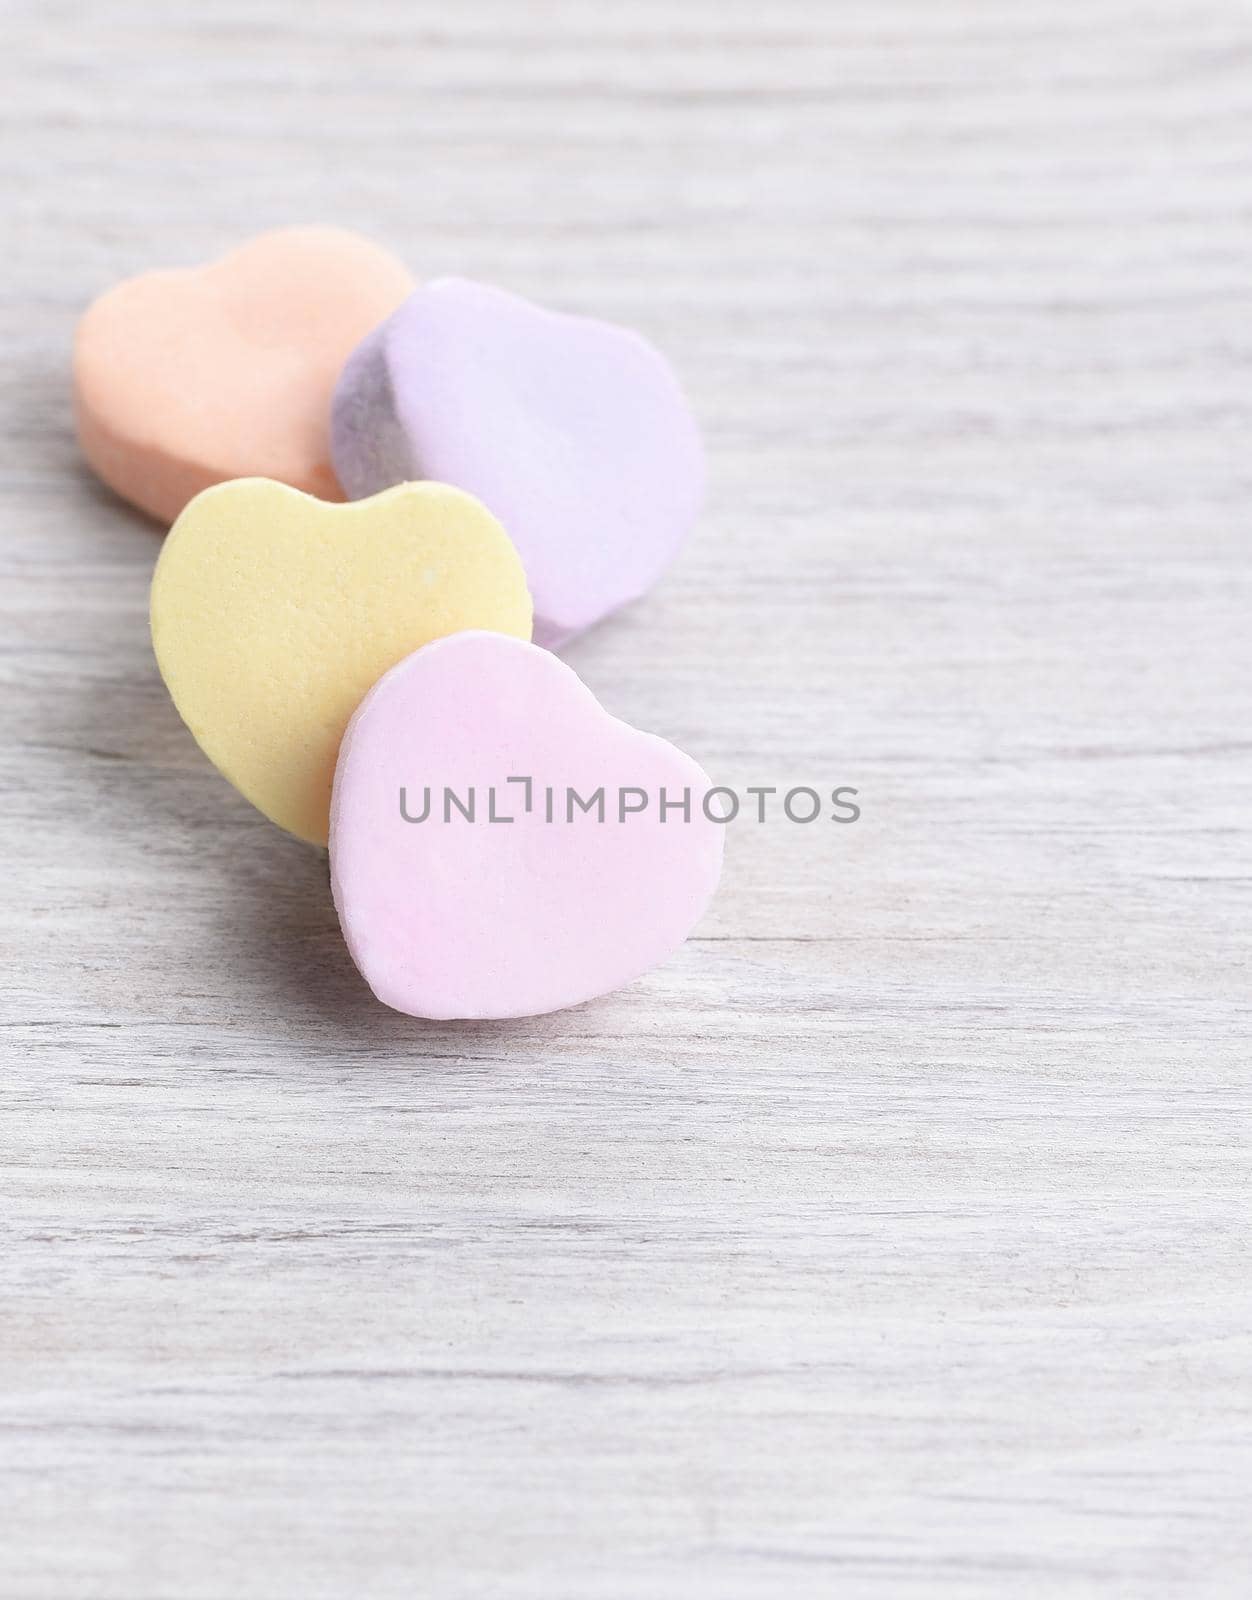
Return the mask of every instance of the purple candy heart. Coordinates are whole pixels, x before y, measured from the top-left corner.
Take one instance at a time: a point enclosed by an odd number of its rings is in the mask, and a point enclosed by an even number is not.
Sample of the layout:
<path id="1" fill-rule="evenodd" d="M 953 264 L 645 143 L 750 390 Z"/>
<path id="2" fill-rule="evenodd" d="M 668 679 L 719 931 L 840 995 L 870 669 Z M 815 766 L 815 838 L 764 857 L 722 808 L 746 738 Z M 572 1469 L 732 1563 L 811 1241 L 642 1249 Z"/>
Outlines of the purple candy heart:
<path id="1" fill-rule="evenodd" d="M 698 429 L 672 370 L 659 352 L 638 334 L 603 321 L 551 312 L 506 291 L 458 279 L 443 279 L 420 288 L 356 348 L 340 377 L 332 405 L 332 456 L 336 473 L 350 498 L 366 497 L 398 482 L 428 478 L 464 488 L 482 500 L 502 522 L 521 554 L 534 600 L 536 642 L 553 648 L 648 590 L 675 554 L 694 521 L 703 496 L 704 464 Z"/>

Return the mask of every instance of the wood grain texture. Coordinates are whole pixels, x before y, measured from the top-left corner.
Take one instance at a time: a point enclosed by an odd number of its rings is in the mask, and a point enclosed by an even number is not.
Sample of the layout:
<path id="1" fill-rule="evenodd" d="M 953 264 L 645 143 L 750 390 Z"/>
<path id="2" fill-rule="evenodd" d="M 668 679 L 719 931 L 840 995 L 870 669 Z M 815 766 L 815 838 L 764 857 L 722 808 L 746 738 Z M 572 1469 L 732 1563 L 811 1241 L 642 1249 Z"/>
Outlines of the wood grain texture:
<path id="1" fill-rule="evenodd" d="M 689 0 L 146 4 L 8 0 L 0 12 L 0 156 L 6 223 L 0 282 L 0 941 L 0 1592 L 9 1600 L 771 1597 L 1245 1597 L 1252 1588 L 1252 1245 L 1249 1240 L 1252 572 L 1252 13 L 1237 0 L 1174 4 L 1103 0 Z M 206 767 L 159 685 L 144 628 L 155 533 L 91 482 L 76 458 L 67 400 L 68 341 L 84 302 L 122 274 L 205 258 L 261 227 L 303 219 L 359 226 L 403 253 L 422 277 L 453 271 L 642 326 L 676 359 L 707 427 L 714 489 L 698 537 L 657 594 L 568 652 L 610 710 L 680 742 L 726 783 L 852 783 L 865 808 L 855 827 L 737 826 L 720 899 L 680 957 L 620 996 L 535 1023 L 420 1027 L 373 1004 L 341 949 L 320 857 L 268 827 Z"/>

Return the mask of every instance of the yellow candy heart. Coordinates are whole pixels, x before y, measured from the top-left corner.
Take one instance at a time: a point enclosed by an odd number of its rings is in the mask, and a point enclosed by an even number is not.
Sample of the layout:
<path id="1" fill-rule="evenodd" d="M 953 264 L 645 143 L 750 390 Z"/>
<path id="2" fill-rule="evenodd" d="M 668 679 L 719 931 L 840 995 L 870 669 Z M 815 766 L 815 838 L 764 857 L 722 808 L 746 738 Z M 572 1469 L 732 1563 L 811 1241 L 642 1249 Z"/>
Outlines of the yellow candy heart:
<path id="1" fill-rule="evenodd" d="M 530 640 L 533 611 L 520 558 L 502 527 L 480 502 L 461 490 L 431 482 L 404 484 L 353 504 L 327 504 L 267 478 L 238 479 L 206 489 L 189 502 L 164 541 L 151 589 L 151 631 L 159 669 L 181 716 L 210 760 L 241 793 L 277 825 L 313 843 L 326 844 L 333 773 L 342 732 L 361 698 L 387 669 L 429 641 L 466 629 L 484 629 Z"/>

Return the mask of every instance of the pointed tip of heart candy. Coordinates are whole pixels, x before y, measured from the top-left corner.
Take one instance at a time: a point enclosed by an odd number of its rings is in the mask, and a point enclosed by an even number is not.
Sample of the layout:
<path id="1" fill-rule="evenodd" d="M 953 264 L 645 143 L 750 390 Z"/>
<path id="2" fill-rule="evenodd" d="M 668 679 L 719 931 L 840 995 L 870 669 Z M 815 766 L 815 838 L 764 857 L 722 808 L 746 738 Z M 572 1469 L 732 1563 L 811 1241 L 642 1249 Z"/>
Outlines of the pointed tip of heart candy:
<path id="1" fill-rule="evenodd" d="M 624 986 L 676 952 L 706 909 L 719 878 L 725 830 L 702 809 L 710 781 L 696 762 L 665 740 L 632 727 L 607 713 L 570 667 L 539 647 L 494 633 L 468 630 L 433 642 L 396 665 L 365 696 L 348 725 L 335 773 L 330 830 L 331 887 L 350 954 L 378 999 L 403 1013 L 434 1020 L 522 1017 L 565 1009 Z"/>
<path id="2" fill-rule="evenodd" d="M 332 456 L 338 477 L 351 497 L 369 494 L 399 479 L 428 477 L 464 486 L 498 515 L 520 550 L 535 601 L 536 639 L 566 641 L 649 590 L 676 554 L 698 516 L 706 483 L 700 432 L 677 378 L 663 355 L 637 332 L 605 321 L 550 310 L 504 290 L 460 278 L 441 278 L 418 288 L 356 348 L 344 368 L 332 402 Z"/>

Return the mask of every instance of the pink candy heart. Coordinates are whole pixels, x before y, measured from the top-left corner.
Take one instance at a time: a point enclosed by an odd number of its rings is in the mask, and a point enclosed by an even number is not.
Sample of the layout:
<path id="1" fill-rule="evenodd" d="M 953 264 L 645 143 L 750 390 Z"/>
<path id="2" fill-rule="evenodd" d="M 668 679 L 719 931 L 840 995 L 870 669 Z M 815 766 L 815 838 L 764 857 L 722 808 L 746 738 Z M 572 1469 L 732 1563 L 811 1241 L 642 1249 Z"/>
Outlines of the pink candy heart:
<path id="1" fill-rule="evenodd" d="M 493 633 L 464 631 L 426 646 L 387 672 L 363 699 L 344 736 L 335 777 L 330 830 L 332 888 L 349 951 L 378 998 L 401 1012 L 437 1019 L 527 1016 L 567 1007 L 620 987 L 673 953 L 707 907 L 719 877 L 725 830 L 701 806 L 710 782 L 697 764 L 679 750 L 608 715 L 567 665 L 534 645 Z"/>

